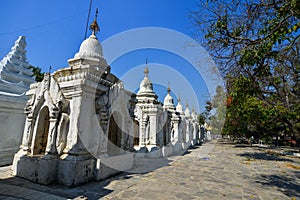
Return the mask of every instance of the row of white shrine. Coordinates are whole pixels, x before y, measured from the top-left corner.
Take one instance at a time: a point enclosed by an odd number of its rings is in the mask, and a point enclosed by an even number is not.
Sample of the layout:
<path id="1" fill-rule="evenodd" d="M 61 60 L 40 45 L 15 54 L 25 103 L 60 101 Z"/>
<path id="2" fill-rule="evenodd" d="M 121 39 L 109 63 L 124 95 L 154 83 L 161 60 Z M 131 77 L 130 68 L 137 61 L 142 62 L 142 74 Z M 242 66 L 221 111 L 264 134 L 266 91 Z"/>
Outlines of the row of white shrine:
<path id="1" fill-rule="evenodd" d="M 69 66 L 58 70 L 51 74 L 46 74 L 42 82 L 32 83 L 31 73 L 27 70 L 28 65 L 25 54 L 25 37 L 20 37 L 15 46 L 12 55 L 16 54 L 23 59 L 21 63 L 12 56 L 1 62 L 7 64 L 2 68 L 1 75 L 3 84 L 15 84 L 22 87 L 30 84 L 30 90 L 25 93 L 28 99 L 25 106 L 25 112 L 26 116 L 21 145 L 19 150 L 15 155 L 13 163 L 13 173 L 18 176 L 44 184 L 56 182 L 70 186 L 77 185 L 90 180 L 100 180 L 120 171 L 130 169 L 136 157 L 143 157 L 154 158 L 171 155 L 173 152 L 187 149 L 191 145 L 201 143 L 209 137 L 203 127 L 199 125 L 196 113 L 187 106 L 184 112 L 179 98 L 176 107 L 170 92 L 170 87 L 162 105 L 153 89 L 153 85 L 148 76 L 149 70 L 147 65 L 137 94 L 127 91 L 120 80 L 110 72 L 110 67 L 103 56 L 101 45 L 94 33 L 90 37 L 83 41 L 78 52 L 72 59 L 68 60 Z M 25 76 L 24 80 L 17 82 L 12 78 L 14 74 Z M 14 98 L 25 98 L 19 92 Z M 4 80 L 5 75 L 10 75 L 9 79 Z"/>

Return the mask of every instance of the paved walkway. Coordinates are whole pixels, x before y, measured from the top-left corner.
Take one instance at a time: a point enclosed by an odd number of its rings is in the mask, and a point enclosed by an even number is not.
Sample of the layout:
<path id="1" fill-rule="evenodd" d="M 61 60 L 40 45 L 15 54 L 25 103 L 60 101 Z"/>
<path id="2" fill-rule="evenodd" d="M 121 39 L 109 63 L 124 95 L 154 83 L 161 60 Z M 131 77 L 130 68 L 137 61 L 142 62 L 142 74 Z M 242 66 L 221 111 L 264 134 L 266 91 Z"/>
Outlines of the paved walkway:
<path id="1" fill-rule="evenodd" d="M 292 156 L 283 156 L 275 154 L 269 150 L 256 147 L 237 146 L 220 142 L 217 143 L 211 142 L 187 151 L 184 156 L 180 155 L 158 159 L 139 159 L 136 164 L 134 169 L 128 172 L 120 174 L 112 178 L 99 182 L 94 182 L 73 188 L 57 185 L 46 186 L 35 184 L 23 179 L 10 176 L 10 167 L 4 167 L 0 168 L 0 199 L 100 199 L 205 199 L 273 199 L 300 199 L 300 159 Z"/>

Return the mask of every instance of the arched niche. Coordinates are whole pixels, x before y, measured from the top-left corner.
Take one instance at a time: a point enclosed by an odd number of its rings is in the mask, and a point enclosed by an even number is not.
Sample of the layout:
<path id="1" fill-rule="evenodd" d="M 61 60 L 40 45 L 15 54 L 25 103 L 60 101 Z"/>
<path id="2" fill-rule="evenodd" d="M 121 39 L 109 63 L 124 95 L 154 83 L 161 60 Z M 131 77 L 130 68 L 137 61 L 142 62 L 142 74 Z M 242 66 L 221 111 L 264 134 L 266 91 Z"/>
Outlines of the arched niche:
<path id="1" fill-rule="evenodd" d="M 139 122 L 137 120 L 133 120 L 133 138 L 134 136 L 133 140 L 133 144 L 134 146 L 138 146 L 140 142 L 139 139 L 140 141 L 139 134 Z"/>
<path id="2" fill-rule="evenodd" d="M 120 114 L 116 110 L 111 116 L 109 122 L 108 139 L 107 152 L 109 155 L 113 155 L 120 154 L 122 151 L 121 146 L 122 148 L 122 118 Z"/>
<path id="3" fill-rule="evenodd" d="M 45 154 L 46 147 L 47 143 L 49 129 L 50 119 L 49 112 L 49 108 L 46 106 L 41 109 L 41 110 L 38 117 L 38 121 L 35 135 L 34 142 L 33 151 L 33 155 Z"/>

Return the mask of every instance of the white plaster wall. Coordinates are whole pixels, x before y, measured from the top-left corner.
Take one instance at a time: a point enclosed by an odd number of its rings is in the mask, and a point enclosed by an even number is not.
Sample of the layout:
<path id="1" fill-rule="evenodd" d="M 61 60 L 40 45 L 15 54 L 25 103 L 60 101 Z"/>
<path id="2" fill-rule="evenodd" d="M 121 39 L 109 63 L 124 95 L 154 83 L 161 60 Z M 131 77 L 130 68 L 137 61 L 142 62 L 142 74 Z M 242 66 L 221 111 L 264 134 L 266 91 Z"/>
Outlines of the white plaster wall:
<path id="1" fill-rule="evenodd" d="M 0 97 L 0 166 L 7 165 L 11 164 L 15 153 L 17 152 L 21 143 L 23 132 L 25 121 L 25 117 L 24 110 L 26 99 L 16 99 L 15 97 L 11 98 L 7 97 Z"/>
<path id="2" fill-rule="evenodd" d="M 78 124 L 79 126 L 79 136 L 84 146 L 87 150 L 91 154 L 96 157 L 100 145 L 102 146 L 105 144 L 101 144 L 102 138 L 99 137 L 103 136 L 103 131 L 102 131 L 97 118 L 95 108 L 95 97 L 92 95 L 88 95 L 86 94 L 82 96 L 81 111 Z"/>

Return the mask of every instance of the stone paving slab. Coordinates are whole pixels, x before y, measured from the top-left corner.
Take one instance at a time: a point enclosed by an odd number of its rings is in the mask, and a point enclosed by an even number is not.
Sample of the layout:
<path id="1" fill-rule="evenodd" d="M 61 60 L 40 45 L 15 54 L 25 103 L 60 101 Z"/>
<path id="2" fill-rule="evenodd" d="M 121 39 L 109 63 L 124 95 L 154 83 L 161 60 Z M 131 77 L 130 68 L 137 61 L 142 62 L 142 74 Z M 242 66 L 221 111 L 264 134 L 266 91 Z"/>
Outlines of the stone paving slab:
<path id="1" fill-rule="evenodd" d="M 239 146 L 225 143 L 220 141 L 207 143 L 202 146 L 190 149 L 186 152 L 178 152 L 177 155 L 166 158 L 152 159 L 138 158 L 133 169 L 108 179 L 98 182 L 92 182 L 77 187 L 71 188 L 59 185 L 53 185 L 47 186 L 36 184 L 20 178 L 12 177 L 10 167 L 0 167 L 0 199 L 207 199 L 211 200 L 216 199 L 250 199 L 254 200 L 259 199 L 300 199 L 300 159 L 292 156 L 283 156 L 270 153 L 267 149 L 257 147 Z"/>

